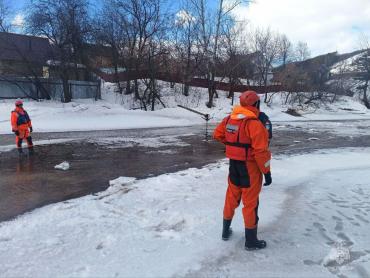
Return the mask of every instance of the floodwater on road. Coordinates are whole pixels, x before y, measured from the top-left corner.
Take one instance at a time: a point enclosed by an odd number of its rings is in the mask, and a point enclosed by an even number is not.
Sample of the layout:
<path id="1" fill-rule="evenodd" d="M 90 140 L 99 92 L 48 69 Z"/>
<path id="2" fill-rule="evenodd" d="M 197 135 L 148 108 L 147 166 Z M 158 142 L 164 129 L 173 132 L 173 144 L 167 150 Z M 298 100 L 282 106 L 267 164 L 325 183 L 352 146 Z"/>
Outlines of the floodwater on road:
<path id="1" fill-rule="evenodd" d="M 224 157 L 224 149 L 222 145 L 211 140 L 204 140 L 204 126 L 194 126 L 192 127 L 162 128 L 133 130 L 100 131 L 57 133 L 38 133 L 33 134 L 34 141 L 56 139 L 72 139 L 70 142 L 57 144 L 35 145 L 35 156 L 19 158 L 16 150 L 0 153 L 0 221 L 9 220 L 23 213 L 45 205 L 70 199 L 105 190 L 109 185 L 109 180 L 122 176 L 134 177 L 139 179 L 182 170 L 192 167 L 201 167 Z M 322 122 L 319 129 L 307 129 L 303 123 L 294 125 L 284 124 L 275 125 L 274 137 L 271 146 L 273 154 L 284 154 L 310 152 L 316 149 L 344 147 L 370 147 L 370 135 L 350 136 L 324 132 L 325 126 Z M 0 146 L 11 144 L 14 139 L 12 135 L 0 135 Z M 55 170 L 54 166 L 64 161 L 68 161 L 72 167 L 67 171 Z M 362 126 L 361 121 L 354 125 Z"/>

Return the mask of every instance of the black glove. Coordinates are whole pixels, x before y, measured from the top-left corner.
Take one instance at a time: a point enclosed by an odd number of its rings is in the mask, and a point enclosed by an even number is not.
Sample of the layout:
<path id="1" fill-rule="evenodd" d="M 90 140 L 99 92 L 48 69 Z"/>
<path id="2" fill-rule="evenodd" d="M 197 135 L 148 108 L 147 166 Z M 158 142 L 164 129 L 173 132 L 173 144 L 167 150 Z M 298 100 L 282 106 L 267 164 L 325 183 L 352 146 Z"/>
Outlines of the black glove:
<path id="1" fill-rule="evenodd" d="M 269 172 L 265 174 L 264 173 L 265 183 L 262 185 L 266 186 L 270 185 L 272 182 L 271 172 Z"/>
<path id="2" fill-rule="evenodd" d="M 31 133 L 33 132 L 33 130 L 32 126 L 29 128 Z"/>
<path id="3" fill-rule="evenodd" d="M 13 132 L 16 134 L 14 135 L 19 136 L 20 134 L 18 130 L 17 130 Z"/>

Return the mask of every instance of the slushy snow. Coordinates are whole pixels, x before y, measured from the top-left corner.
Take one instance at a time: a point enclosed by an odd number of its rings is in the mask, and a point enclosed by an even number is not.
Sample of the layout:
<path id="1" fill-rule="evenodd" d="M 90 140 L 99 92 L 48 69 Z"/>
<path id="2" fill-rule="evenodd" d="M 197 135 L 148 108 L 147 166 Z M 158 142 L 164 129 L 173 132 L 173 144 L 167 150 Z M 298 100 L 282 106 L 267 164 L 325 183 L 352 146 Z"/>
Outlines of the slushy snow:
<path id="1" fill-rule="evenodd" d="M 62 170 L 65 171 L 70 169 L 70 163 L 66 161 L 63 162 L 53 167 L 58 170 Z"/>
<path id="2" fill-rule="evenodd" d="M 244 251 L 244 231 L 240 208 L 236 213 L 232 225 L 234 232 L 229 242 L 221 241 L 222 214 L 228 167 L 226 159 L 199 169 L 191 169 L 141 180 L 125 177 L 113 180 L 110 187 L 104 192 L 47 206 L 21 216 L 14 220 L 0 223 L 0 271 L 4 277 L 84 277 L 88 276 L 105 277 L 294 277 L 368 277 L 370 273 L 369 223 L 368 216 L 370 209 L 370 190 L 368 182 L 370 178 L 370 148 L 354 149 L 322 150 L 310 154 L 274 157 L 272 164 L 273 184 L 264 188 L 260 197 L 260 212 L 259 237 L 267 241 L 267 248 L 256 252 Z"/>

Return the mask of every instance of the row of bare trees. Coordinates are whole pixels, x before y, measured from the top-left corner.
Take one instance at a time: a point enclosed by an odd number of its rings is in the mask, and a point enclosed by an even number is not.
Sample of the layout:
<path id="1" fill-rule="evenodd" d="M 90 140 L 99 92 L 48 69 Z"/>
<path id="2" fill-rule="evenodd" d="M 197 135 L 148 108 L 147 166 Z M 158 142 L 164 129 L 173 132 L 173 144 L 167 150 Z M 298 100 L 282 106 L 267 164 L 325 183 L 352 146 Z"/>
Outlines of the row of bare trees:
<path id="1" fill-rule="evenodd" d="M 166 0 L 103 0 L 102 5 L 96 12 L 92 13 L 93 7 L 89 0 L 34 0 L 29 5 L 24 31 L 28 34 L 47 37 L 53 46 L 53 60 L 57 65 L 59 76 L 63 82 L 64 102 L 70 102 L 72 97 L 68 84 L 69 72 L 77 69 L 82 65 L 94 71 L 85 50 L 88 45 L 102 46 L 110 51 L 119 93 L 133 94 L 140 101 L 142 109 L 154 108 L 155 103 L 161 103 L 160 92 L 155 79 L 158 72 L 165 74 L 166 71 L 179 76 L 183 84 L 183 95 L 189 95 L 189 84 L 192 78 L 200 77 L 208 81 L 208 107 L 212 107 L 214 97 L 218 97 L 214 82 L 225 79 L 230 85 L 229 97 L 233 95 L 232 86 L 246 80 L 253 85 L 267 86 L 272 72 L 272 68 L 296 60 L 303 60 L 309 57 L 308 45 L 303 42 L 294 47 L 286 36 L 267 29 L 259 29 L 249 30 L 246 22 L 237 22 L 233 12 L 238 6 L 243 4 L 241 0 L 181 0 L 180 6 L 175 13 Z M 141 82 L 134 78 L 123 83 L 119 82 L 119 73 L 123 71 L 129 74 L 142 70 L 150 71 L 149 78 Z"/>
<path id="2" fill-rule="evenodd" d="M 79 65 L 85 64 L 84 49 L 84 44 L 88 41 L 91 29 L 89 14 L 88 12 L 89 8 L 87 0 L 65 0 L 61 1 L 45 0 L 32 1 L 29 6 L 25 29 L 27 33 L 48 38 L 53 47 L 52 53 L 54 66 L 58 69 L 58 73 L 62 81 L 64 96 L 63 101 L 68 102 L 72 101 L 72 96 L 68 82 L 71 70 L 78 70 Z"/>
<path id="3" fill-rule="evenodd" d="M 260 29 L 248 30 L 247 22 L 238 22 L 233 15 L 233 10 L 243 3 L 240 1 L 217 1 L 217 6 L 211 12 L 207 12 L 208 3 L 204 0 L 184 0 L 181 12 L 177 14 L 175 33 L 175 52 L 182 62 L 182 75 L 185 82 L 184 95 L 188 93 L 187 81 L 197 74 L 208 81 L 208 91 L 209 97 L 207 106 L 211 108 L 214 96 L 218 96 L 214 85 L 216 79 L 225 79 L 230 85 L 229 97 L 233 96 L 232 86 L 247 78 L 247 83 L 253 82 L 260 86 L 267 86 L 274 66 L 285 64 L 289 62 L 306 59 L 310 56 L 307 44 L 299 42 L 295 48 L 286 36 L 267 29 Z"/>
<path id="4" fill-rule="evenodd" d="M 123 89 L 119 80 L 119 73 L 123 68 L 126 73 L 137 72 L 144 69 L 150 71 L 150 77 L 144 83 L 146 88 L 140 91 L 138 79 L 126 80 L 125 94 L 135 93 L 136 99 L 140 100 L 141 106 L 146 110 L 149 103 L 154 111 L 154 105 L 156 100 L 161 101 L 155 79 L 155 73 L 164 66 L 168 52 L 166 48 L 168 23 L 166 15 L 163 9 L 163 0 L 131 0 L 127 1 L 117 0 L 106 0 L 102 9 L 98 14 L 93 23 L 93 38 L 96 44 L 107 46 L 111 49 L 115 76 L 119 91 L 122 95 Z"/>

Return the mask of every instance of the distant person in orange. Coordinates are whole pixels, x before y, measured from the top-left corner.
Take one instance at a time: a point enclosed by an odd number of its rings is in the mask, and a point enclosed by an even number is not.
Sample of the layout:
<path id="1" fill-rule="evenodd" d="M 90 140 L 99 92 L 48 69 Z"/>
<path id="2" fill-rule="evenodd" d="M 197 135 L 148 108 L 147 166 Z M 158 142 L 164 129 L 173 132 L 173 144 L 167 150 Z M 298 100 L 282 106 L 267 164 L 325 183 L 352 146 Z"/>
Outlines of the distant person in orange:
<path id="1" fill-rule="evenodd" d="M 23 154 L 22 145 L 23 139 L 26 139 L 28 147 L 29 153 L 29 154 L 33 154 L 34 152 L 32 139 L 31 135 L 29 134 L 33 132 L 33 130 L 31 120 L 27 112 L 24 110 L 23 105 L 23 101 L 18 99 L 15 103 L 15 108 L 16 109 L 11 112 L 11 121 L 12 131 L 15 133 L 16 137 L 16 144 L 19 154 Z"/>
<path id="2" fill-rule="evenodd" d="M 255 250 L 265 248 L 267 243 L 263 240 L 257 240 L 257 233 L 259 196 L 262 186 L 263 174 L 265 178 L 264 186 L 270 185 L 272 181 L 270 169 L 270 164 L 271 154 L 269 150 L 269 133 L 259 116 L 260 99 L 256 92 L 252 91 L 246 91 L 240 97 L 240 105 L 234 107 L 232 113 L 221 122 L 216 128 L 213 135 L 214 139 L 221 142 L 226 145 L 226 155 L 230 160 L 228 182 L 228 188 L 226 194 L 223 216 L 223 225 L 222 240 L 228 240 L 233 232 L 230 227 L 234 212 L 241 202 L 245 205 L 242 210 L 245 228 L 245 250 Z"/>

